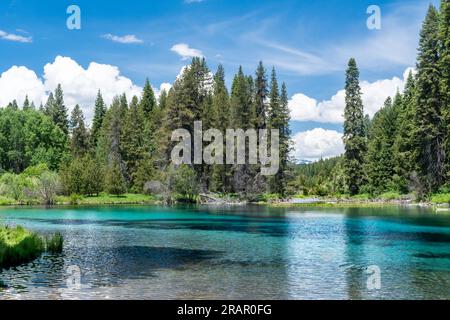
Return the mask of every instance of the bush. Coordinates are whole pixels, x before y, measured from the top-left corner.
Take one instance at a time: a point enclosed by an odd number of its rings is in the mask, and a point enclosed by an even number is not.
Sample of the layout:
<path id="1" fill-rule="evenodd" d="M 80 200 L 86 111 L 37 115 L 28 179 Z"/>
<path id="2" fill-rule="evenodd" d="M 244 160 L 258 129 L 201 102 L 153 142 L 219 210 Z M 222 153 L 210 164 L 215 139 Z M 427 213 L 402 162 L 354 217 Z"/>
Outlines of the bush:
<path id="1" fill-rule="evenodd" d="M 436 194 L 431 197 L 431 202 L 437 204 L 450 204 L 450 193 L 438 193 L 440 194 Z"/>
<path id="2" fill-rule="evenodd" d="M 402 198 L 402 197 L 398 192 L 394 191 L 390 191 L 382 194 L 378 196 L 379 199 L 388 201 L 393 200 L 397 200 Z"/>
<path id="3" fill-rule="evenodd" d="M 6 226 L 0 226 L 0 269 L 12 267 L 34 260 L 38 257 L 45 251 L 52 253 L 61 253 L 63 248 L 63 238 L 61 234 L 57 233 L 52 236 L 45 237 L 41 237 L 35 233 L 27 230 L 20 226 L 13 228 Z"/>

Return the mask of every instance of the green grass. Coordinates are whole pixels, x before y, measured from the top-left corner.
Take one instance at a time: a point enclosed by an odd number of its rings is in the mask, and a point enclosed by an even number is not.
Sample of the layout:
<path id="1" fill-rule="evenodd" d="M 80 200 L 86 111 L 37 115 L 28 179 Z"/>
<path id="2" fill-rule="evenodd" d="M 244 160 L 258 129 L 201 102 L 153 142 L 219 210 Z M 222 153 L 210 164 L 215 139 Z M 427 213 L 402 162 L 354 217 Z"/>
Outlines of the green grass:
<path id="1" fill-rule="evenodd" d="M 438 193 L 440 194 L 436 194 L 431 197 L 431 202 L 434 204 L 450 204 L 450 193 Z"/>
<path id="2" fill-rule="evenodd" d="M 70 195 L 72 196 L 61 196 L 57 197 L 56 203 L 65 205 L 69 204 L 76 205 L 90 205 L 113 204 L 146 204 L 155 203 L 156 201 L 155 197 L 148 195 L 138 194 L 134 194 L 130 193 L 119 196 L 111 195 L 102 192 L 99 196 L 91 196 L 93 197 Z"/>
<path id="3" fill-rule="evenodd" d="M 387 201 L 394 200 L 398 200 L 402 198 L 402 195 L 401 197 L 400 193 L 394 191 L 390 191 L 382 194 L 377 197 L 378 199 Z"/>
<path id="4" fill-rule="evenodd" d="M 0 226 L 0 270 L 3 268 L 8 268 L 32 261 L 41 255 L 45 251 L 53 253 L 62 253 L 63 241 L 62 235 L 58 233 L 52 236 L 46 237 L 42 237 L 33 232 L 27 230 L 20 226 L 12 228 L 7 226 Z"/>

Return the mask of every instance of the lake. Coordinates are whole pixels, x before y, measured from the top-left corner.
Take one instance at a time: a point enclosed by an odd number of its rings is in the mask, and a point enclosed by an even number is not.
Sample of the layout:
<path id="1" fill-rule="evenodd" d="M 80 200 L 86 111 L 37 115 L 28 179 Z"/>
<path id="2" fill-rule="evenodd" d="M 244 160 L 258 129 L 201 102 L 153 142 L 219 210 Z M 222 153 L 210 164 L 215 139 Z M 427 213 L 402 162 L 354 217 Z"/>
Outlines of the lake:
<path id="1" fill-rule="evenodd" d="M 269 208 L 261 206 L 203 207 L 116 206 L 112 207 L 56 208 L 0 208 L 0 223 L 17 224 L 44 234 L 60 231 L 65 239 L 63 255 L 46 254 L 32 263 L 1 272 L 0 277 L 7 288 L 0 292 L 0 299 L 450 299 L 450 215 L 437 214 L 429 209 L 415 208 Z"/>

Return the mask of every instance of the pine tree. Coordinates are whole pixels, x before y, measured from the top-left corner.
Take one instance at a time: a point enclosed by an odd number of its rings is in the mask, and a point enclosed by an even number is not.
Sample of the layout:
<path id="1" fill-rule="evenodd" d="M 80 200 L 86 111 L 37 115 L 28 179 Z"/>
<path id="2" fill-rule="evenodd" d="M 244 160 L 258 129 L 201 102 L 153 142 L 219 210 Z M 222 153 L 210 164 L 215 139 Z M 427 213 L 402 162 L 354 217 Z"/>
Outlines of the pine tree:
<path id="1" fill-rule="evenodd" d="M 72 152 L 75 156 L 79 157 L 84 155 L 89 149 L 89 135 L 85 125 L 83 112 L 82 111 L 78 104 L 77 104 L 72 111 L 71 116 L 70 122 L 71 136 L 71 146 Z"/>
<path id="2" fill-rule="evenodd" d="M 365 180 L 363 168 L 366 146 L 365 125 L 364 118 L 363 105 L 361 95 L 361 89 L 359 83 L 359 71 L 357 67 L 355 59 L 351 58 L 348 64 L 348 68 L 346 72 L 345 99 L 346 104 L 344 114 L 344 136 L 343 138 L 345 146 L 345 167 L 349 192 L 353 195 L 358 193 Z"/>
<path id="3" fill-rule="evenodd" d="M 118 196 L 123 195 L 126 191 L 126 182 L 121 171 L 119 160 L 115 159 L 107 168 L 105 180 L 105 184 L 106 190 L 109 194 L 112 194 Z"/>
<path id="4" fill-rule="evenodd" d="M 291 175 L 289 165 L 290 161 L 291 143 L 291 132 L 289 127 L 290 115 L 290 111 L 288 105 L 288 97 L 285 83 L 283 82 L 281 89 L 281 95 L 278 95 L 278 86 L 275 69 L 274 68 L 272 75 L 270 101 L 270 110 L 269 125 L 270 129 L 279 129 L 279 169 L 271 181 L 271 190 L 284 198 L 287 194 L 287 185 Z"/>
<path id="5" fill-rule="evenodd" d="M 44 107 L 44 114 L 52 118 L 52 109 L 55 102 L 53 93 L 51 91 L 50 93 L 46 103 Z"/>
<path id="6" fill-rule="evenodd" d="M 440 90 L 441 73 L 439 69 L 439 14 L 435 7 L 430 5 L 429 9 L 420 33 L 419 51 L 417 69 L 417 108 L 415 113 L 414 122 L 415 159 L 418 165 L 419 174 L 426 190 L 435 192 L 444 181 L 444 165 L 445 157 L 443 148 L 444 138 L 444 128 L 442 116 L 442 96 Z"/>
<path id="7" fill-rule="evenodd" d="M 59 83 L 55 90 L 54 97 L 54 101 L 50 108 L 50 114 L 55 124 L 59 126 L 63 132 L 67 135 L 69 128 L 68 120 L 67 109 L 64 103 L 64 97 L 62 88 Z"/>
<path id="8" fill-rule="evenodd" d="M 372 193 L 379 194 L 394 188 L 393 180 L 395 171 L 395 166 L 393 154 L 393 148 L 396 132 L 396 117 L 397 113 L 396 106 L 399 106 L 401 99 L 398 94 L 393 104 L 391 97 L 388 97 L 383 107 L 374 116 L 369 136 L 366 169 L 369 183 Z"/>
<path id="9" fill-rule="evenodd" d="M 445 142 L 444 152 L 446 160 L 446 165 L 445 172 L 447 172 L 446 179 L 447 184 L 450 184 L 450 0 L 442 0 L 441 3 L 439 36 L 441 45 L 440 48 L 440 63 L 439 68 L 441 72 L 441 80 L 442 106 L 442 111 L 445 134 Z"/>
<path id="10" fill-rule="evenodd" d="M 140 106 L 145 117 L 148 118 L 150 117 L 157 104 L 156 102 L 155 95 L 148 78 L 147 78 L 145 83 L 141 100 L 140 105 Z"/>
<path id="11" fill-rule="evenodd" d="M 254 88 L 255 92 L 255 98 L 254 98 L 256 117 L 256 122 L 255 124 L 257 129 L 264 129 L 266 126 L 267 104 L 268 88 L 268 83 L 265 69 L 262 62 L 260 62 L 257 68 L 256 73 Z"/>
<path id="12" fill-rule="evenodd" d="M 168 92 L 164 89 L 163 89 L 160 94 L 158 108 L 163 111 L 164 110 L 166 109 L 167 105 Z"/>
<path id="13" fill-rule="evenodd" d="M 224 134 L 229 127 L 230 123 L 230 107 L 228 90 L 227 90 L 225 82 L 225 72 L 223 66 L 219 64 L 216 74 L 214 75 L 214 79 L 212 103 L 212 127 L 219 130 Z M 229 178 L 230 166 L 226 165 L 225 160 L 223 164 L 217 164 L 213 166 L 212 173 L 212 191 L 226 192 Z M 223 149 L 226 150 L 225 139 Z"/>
<path id="14" fill-rule="evenodd" d="M 136 173 L 139 162 L 144 158 L 145 147 L 144 142 L 144 118 L 142 109 L 139 106 L 139 100 L 135 95 L 131 101 L 129 109 L 126 114 L 124 121 L 122 132 L 121 148 L 124 160 L 129 174 L 132 180 L 132 184 L 139 189 L 143 186 L 137 186 L 136 183 L 137 178 Z"/>
<path id="15" fill-rule="evenodd" d="M 14 99 L 13 101 L 8 104 L 7 108 L 9 109 L 18 110 L 18 104 L 16 100 Z"/>
<path id="16" fill-rule="evenodd" d="M 23 105 L 22 109 L 25 110 L 29 110 L 31 108 L 30 103 L 28 97 L 28 95 L 26 95 Z"/>
<path id="17" fill-rule="evenodd" d="M 99 89 L 96 97 L 95 106 L 94 116 L 92 124 L 91 135 L 91 140 L 90 142 L 92 147 L 95 149 L 103 122 L 107 109 L 105 104 L 101 93 Z"/>
<path id="18" fill-rule="evenodd" d="M 406 81 L 404 93 L 403 92 L 401 107 L 398 113 L 397 126 L 397 133 L 395 138 L 393 155 L 394 157 L 395 171 L 399 178 L 398 185 L 399 191 L 406 194 L 409 190 L 409 186 L 408 186 L 411 175 L 416 169 L 415 161 L 413 156 L 414 144 L 412 132 L 413 132 L 414 124 L 413 120 L 416 109 L 416 88 L 415 79 L 411 71 Z"/>

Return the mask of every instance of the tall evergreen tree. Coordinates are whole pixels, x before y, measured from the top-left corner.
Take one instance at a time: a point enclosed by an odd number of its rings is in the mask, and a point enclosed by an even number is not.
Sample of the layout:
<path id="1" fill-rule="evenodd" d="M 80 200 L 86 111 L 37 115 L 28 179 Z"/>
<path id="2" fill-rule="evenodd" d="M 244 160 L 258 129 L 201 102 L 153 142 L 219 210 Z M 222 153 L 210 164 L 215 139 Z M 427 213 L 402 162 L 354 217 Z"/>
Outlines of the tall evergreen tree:
<path id="1" fill-rule="evenodd" d="M 256 70 L 255 85 L 254 83 L 255 96 L 254 101 L 255 105 L 256 119 L 256 125 L 255 123 L 257 129 L 262 129 L 266 127 L 267 106 L 268 88 L 268 83 L 266 71 L 261 60 Z"/>
<path id="2" fill-rule="evenodd" d="M 139 108 L 139 100 L 135 95 L 131 101 L 129 109 L 126 114 L 124 121 L 122 132 L 121 148 L 124 160 L 133 185 L 140 189 L 141 186 L 136 186 L 136 179 L 137 181 L 136 173 L 139 162 L 144 158 L 145 147 L 144 140 L 144 125 L 145 125 L 143 112 L 141 108 Z"/>
<path id="3" fill-rule="evenodd" d="M 157 104 L 154 92 L 151 86 L 149 79 L 147 78 L 145 83 L 141 100 L 140 105 L 141 108 L 143 113 L 146 118 L 150 117 L 150 116 L 157 105 Z"/>
<path id="4" fill-rule="evenodd" d="M 52 118 L 52 109 L 55 102 L 53 93 L 51 91 L 50 93 L 46 103 L 44 107 L 44 114 Z"/>
<path id="5" fill-rule="evenodd" d="M 31 108 L 30 101 L 29 103 L 28 95 L 26 95 L 23 105 L 23 110 L 27 110 Z"/>
<path id="6" fill-rule="evenodd" d="M 346 95 L 345 100 L 346 104 L 344 114 L 344 135 L 343 139 L 345 146 L 345 161 L 344 163 L 349 191 L 353 195 L 358 193 L 365 180 L 363 167 L 366 148 L 366 142 L 364 116 L 363 105 L 361 95 L 361 89 L 359 83 L 359 71 L 357 67 L 355 59 L 351 58 L 348 64 L 348 68 L 346 72 L 346 78 L 345 91 Z"/>
<path id="7" fill-rule="evenodd" d="M 441 73 L 442 112 L 445 129 L 445 150 L 446 165 L 445 172 L 447 172 L 446 179 L 448 185 L 450 182 L 450 0 L 442 0 L 441 3 L 439 36 L 441 45 L 440 48 L 440 64 L 439 66 Z"/>
<path id="8" fill-rule="evenodd" d="M 69 130 L 69 125 L 68 120 L 67 109 L 64 103 L 64 96 L 62 88 L 59 83 L 55 90 L 54 97 L 54 101 L 50 108 L 50 114 L 55 124 L 59 126 L 63 132 L 67 135 Z"/>
<path id="9" fill-rule="evenodd" d="M 225 82 L 225 72 L 223 66 L 219 65 L 216 73 L 214 76 L 213 95 L 212 102 L 212 127 L 219 130 L 225 135 L 226 129 L 230 127 L 230 106 L 228 90 L 227 90 Z M 212 189 L 215 191 L 223 192 L 227 191 L 227 187 L 230 173 L 230 167 L 226 165 L 225 160 L 223 165 L 218 164 L 213 166 Z M 226 145 L 224 140 L 223 150 L 226 150 Z"/>
<path id="10" fill-rule="evenodd" d="M 395 138 L 393 154 L 394 157 L 395 171 L 399 178 L 398 185 L 399 191 L 406 194 L 409 190 L 409 186 L 408 186 L 411 175 L 416 169 L 415 160 L 413 154 L 414 148 L 413 133 L 414 123 L 413 121 L 416 110 L 416 88 L 415 79 L 411 71 L 409 73 L 402 98 L 401 108 L 398 113 L 397 124 L 397 133 Z"/>
<path id="11" fill-rule="evenodd" d="M 419 51 L 417 67 L 417 108 L 415 113 L 414 124 L 415 158 L 418 165 L 419 173 L 426 190 L 435 192 L 444 180 L 444 166 L 445 156 L 443 147 L 444 143 L 444 126 L 442 116 L 442 97 L 440 89 L 441 73 L 439 69 L 439 14 L 435 7 L 430 5 L 429 9 L 420 33 Z"/>
<path id="12" fill-rule="evenodd" d="M 83 113 L 79 105 L 77 104 L 72 111 L 71 116 L 70 122 L 71 138 L 71 146 L 72 152 L 76 157 L 82 156 L 88 151 L 89 147 L 89 135 L 85 125 L 85 121 Z"/>
<path id="13" fill-rule="evenodd" d="M 101 93 L 99 89 L 96 97 L 94 115 L 91 132 L 91 142 L 90 140 L 91 145 L 94 149 L 96 148 L 98 139 L 103 122 L 107 109 L 105 104 Z"/>
<path id="14" fill-rule="evenodd" d="M 393 188 L 393 181 L 395 164 L 393 154 L 393 148 L 395 136 L 396 124 L 396 111 L 394 105 L 399 105 L 401 97 L 397 96 L 397 102 L 393 104 L 392 99 L 388 97 L 383 107 L 374 116 L 369 135 L 366 169 L 367 171 L 368 180 L 372 193 L 379 194 Z"/>

